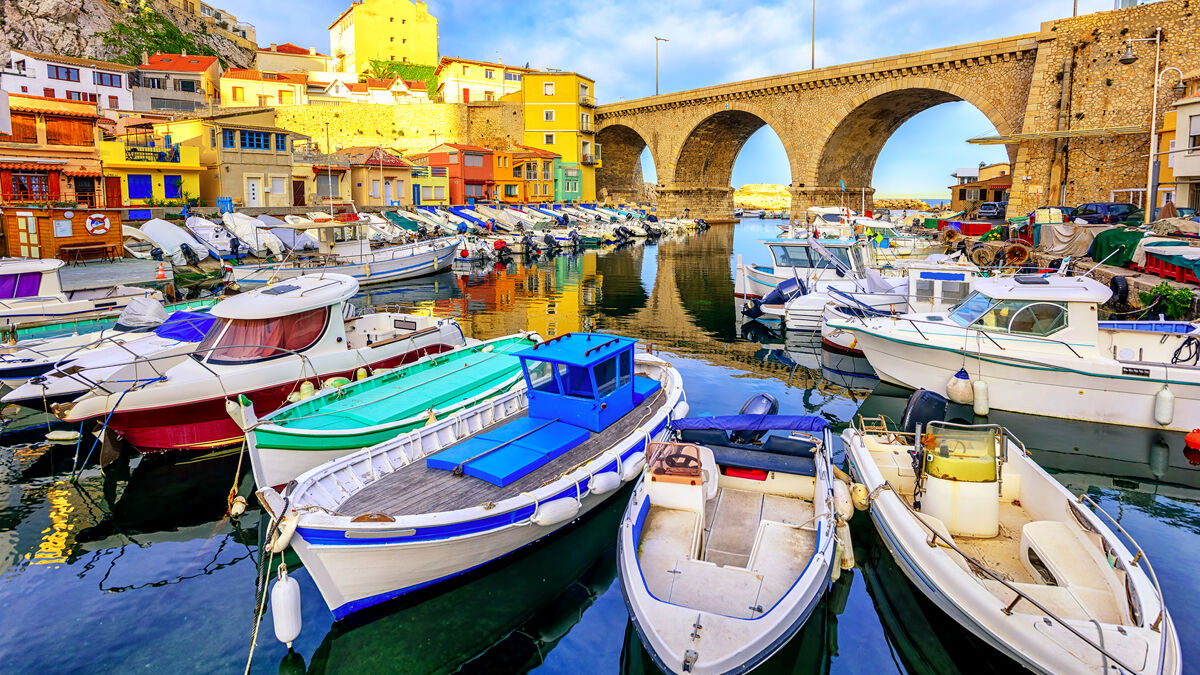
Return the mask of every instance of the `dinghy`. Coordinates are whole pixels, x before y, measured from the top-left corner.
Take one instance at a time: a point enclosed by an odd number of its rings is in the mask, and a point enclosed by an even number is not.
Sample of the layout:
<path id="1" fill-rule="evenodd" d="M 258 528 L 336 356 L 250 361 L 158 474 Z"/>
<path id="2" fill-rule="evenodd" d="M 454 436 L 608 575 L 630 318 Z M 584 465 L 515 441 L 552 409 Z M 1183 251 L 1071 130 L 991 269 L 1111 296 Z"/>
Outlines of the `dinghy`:
<path id="1" fill-rule="evenodd" d="M 189 216 L 184 223 L 184 229 L 206 248 L 213 257 L 218 260 L 225 259 L 231 255 L 231 241 L 234 237 L 227 229 L 204 218 L 196 216 Z"/>
<path id="2" fill-rule="evenodd" d="M 521 381 L 520 362 L 512 353 L 534 345 L 540 340 L 536 334 L 516 334 L 429 356 L 403 367 L 336 388 L 328 388 L 307 399 L 286 406 L 244 428 L 256 484 L 262 487 L 281 485 L 319 464 L 395 437 L 511 389 Z M 255 418 L 252 410 L 231 412 L 235 420 Z"/>
<path id="3" fill-rule="evenodd" d="M 1086 494 L 1076 497 L 1031 460 L 1020 441 L 998 425 L 964 425 L 938 421 L 946 406 L 918 391 L 905 412 L 903 430 L 888 426 L 884 418 L 862 419 L 843 433 L 849 464 L 882 539 L 909 580 L 936 605 L 977 636 L 1032 671 L 1044 673 L 1137 673 L 1172 674 L 1182 672 L 1178 637 L 1150 562 L 1135 541 Z"/>
<path id="4" fill-rule="evenodd" d="M 479 567 L 549 535 L 605 501 L 641 473 L 648 444 L 665 435 L 668 419 L 687 415 L 680 374 L 666 362 L 648 354 L 634 355 L 634 339 L 600 334 L 566 334 L 518 352 L 527 385 L 386 442 L 328 462 L 297 477 L 281 492 L 265 487 L 257 493 L 273 519 L 282 520 L 281 531 L 293 533 L 289 540 L 336 619 Z"/>
<path id="5" fill-rule="evenodd" d="M 830 434 L 822 417 L 743 414 L 734 416 L 678 419 L 672 422 L 678 441 L 651 443 L 647 469 L 637 486 L 619 530 L 618 567 L 622 590 L 640 638 L 659 668 L 672 673 L 720 674 L 748 672 L 782 647 L 803 625 L 829 587 L 835 559 L 837 523 L 830 455 Z M 793 430 L 791 434 L 761 437 L 770 430 Z"/>
<path id="6" fill-rule="evenodd" d="M 140 228 L 142 234 L 154 243 L 155 247 L 161 249 L 164 256 L 169 257 L 174 265 L 181 266 L 202 260 L 210 255 L 209 248 L 190 234 L 184 229 L 170 222 L 160 219 L 152 219 L 142 224 Z M 189 260 L 189 252 L 196 260 Z"/>
<path id="7" fill-rule="evenodd" d="M 354 278 L 333 274 L 313 274 L 287 280 L 224 299 L 210 311 L 218 320 L 190 356 L 165 359 L 143 359 L 129 365 L 131 369 L 149 369 L 149 376 L 135 378 L 116 373 L 73 402 L 55 408 L 56 415 L 67 421 L 100 420 L 140 451 L 218 447 L 240 442 L 244 434 L 226 412 L 225 401 L 244 394 L 264 414 L 283 406 L 292 392 L 318 389 L 336 379 L 363 376 L 376 368 L 393 367 L 464 345 L 465 338 L 454 320 L 385 312 L 347 317 L 346 303 L 360 288 Z"/>
<path id="8" fill-rule="evenodd" d="M 121 285 L 63 291 L 59 271 L 65 262 L 52 258 L 36 259 L 0 258 L 0 328 L 16 328 L 118 314 L 135 298 L 150 298 L 160 302 L 164 299 L 160 291 Z"/>

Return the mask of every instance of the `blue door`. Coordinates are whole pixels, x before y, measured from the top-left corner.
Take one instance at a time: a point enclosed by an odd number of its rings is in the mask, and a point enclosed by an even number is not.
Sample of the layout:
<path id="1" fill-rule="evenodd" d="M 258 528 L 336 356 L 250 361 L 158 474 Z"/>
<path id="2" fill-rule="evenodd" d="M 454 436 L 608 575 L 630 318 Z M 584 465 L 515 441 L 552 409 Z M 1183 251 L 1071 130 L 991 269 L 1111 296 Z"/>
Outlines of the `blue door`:
<path id="1" fill-rule="evenodd" d="M 417 184 L 413 184 L 412 189 L 413 194 L 412 203 L 415 205 L 421 205 L 421 186 Z"/>

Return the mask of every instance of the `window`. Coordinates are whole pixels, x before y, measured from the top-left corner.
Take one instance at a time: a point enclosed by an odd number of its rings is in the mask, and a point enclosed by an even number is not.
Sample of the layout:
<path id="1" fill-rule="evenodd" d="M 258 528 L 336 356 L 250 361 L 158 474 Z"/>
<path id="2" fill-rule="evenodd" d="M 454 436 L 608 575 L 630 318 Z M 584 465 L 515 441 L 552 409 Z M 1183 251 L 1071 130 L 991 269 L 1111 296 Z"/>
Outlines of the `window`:
<path id="1" fill-rule="evenodd" d="M 270 189 L 272 193 L 278 194 L 282 194 L 286 191 L 285 183 L 285 179 L 282 177 L 271 177 L 270 181 L 271 181 Z"/>
<path id="2" fill-rule="evenodd" d="M 290 104 L 294 103 L 294 94 L 292 90 L 279 90 L 279 100 L 280 104 Z"/>
<path id="3" fill-rule="evenodd" d="M 1167 163 L 1169 167 L 1173 168 L 1174 164 L 1175 156 L 1173 152 L 1176 146 L 1176 140 L 1171 140 L 1168 144 L 1168 158 Z"/>
<path id="4" fill-rule="evenodd" d="M 452 164 L 458 164 L 458 155 L 457 151 L 452 150 L 447 153 L 448 162 Z"/>
<path id="5" fill-rule="evenodd" d="M 44 200 L 50 198 L 48 174 L 43 172 L 41 173 L 20 174 L 12 173 L 12 181 L 13 197 L 19 199 Z"/>
<path id="6" fill-rule="evenodd" d="M 112 87 L 122 87 L 122 79 L 121 75 L 117 74 L 104 73 L 100 72 L 94 72 L 94 83 L 98 85 Z"/>
<path id="7" fill-rule="evenodd" d="M 143 80 L 143 84 L 146 88 L 160 90 L 164 89 L 164 79 L 160 78 L 147 78 Z"/>
<path id="8" fill-rule="evenodd" d="M 494 79 L 494 70 L 490 69 L 485 69 L 484 74 L 485 78 L 488 79 Z"/>
<path id="9" fill-rule="evenodd" d="M 244 87 L 232 87 L 232 97 L 234 102 L 240 102 L 244 101 Z"/>
<path id="10" fill-rule="evenodd" d="M 17 274 L 12 274 L 0 276 L 0 300 L 7 300 L 15 298 L 33 297 L 38 295 L 42 276 L 40 272 L 28 272 Z"/>
<path id="11" fill-rule="evenodd" d="M 543 111 L 543 121 L 551 121 L 551 122 L 555 120 L 555 111 L 551 109 L 547 109 Z"/>
<path id="12" fill-rule="evenodd" d="M 166 199 L 178 199 L 182 198 L 182 176 L 178 175 L 166 175 L 164 178 L 164 195 Z"/>
<path id="13" fill-rule="evenodd" d="M 581 113 L 580 118 L 580 126 L 581 130 L 590 130 L 590 115 L 586 113 Z"/>
<path id="14" fill-rule="evenodd" d="M 235 131 L 231 129 L 226 129 L 222 131 L 223 148 L 236 148 Z"/>
<path id="15" fill-rule="evenodd" d="M 14 113 L 11 114 L 11 134 L 4 134 L 0 133 L 0 141 L 18 143 L 37 143 L 36 122 L 36 116 L 31 114 Z"/>
<path id="16" fill-rule="evenodd" d="M 469 75 L 469 66 L 464 65 L 463 67 L 462 65 L 462 75 L 465 76 Z"/>
<path id="17" fill-rule="evenodd" d="M 445 199 L 445 186 L 434 186 L 434 200 L 441 200 Z"/>
<path id="18" fill-rule="evenodd" d="M 506 72 L 504 75 L 504 79 L 507 81 L 520 81 L 520 75 L 516 73 Z"/>
<path id="19" fill-rule="evenodd" d="M 380 181 L 374 178 L 371 182 L 370 191 L 370 196 L 373 198 L 378 198 L 379 194 L 380 186 Z"/>
<path id="20" fill-rule="evenodd" d="M 425 185 L 421 187 L 421 192 L 422 200 L 429 200 L 433 199 L 433 191 L 431 186 Z"/>
<path id="21" fill-rule="evenodd" d="M 276 134 L 276 144 L 275 149 L 279 152 L 287 152 L 287 134 Z"/>
<path id="22" fill-rule="evenodd" d="M 495 96 L 493 91 L 488 90 L 484 92 L 484 101 L 495 101 Z"/>
<path id="23" fill-rule="evenodd" d="M 108 107 L 114 109 L 119 107 L 119 100 L 117 96 L 108 96 Z"/>
<path id="24" fill-rule="evenodd" d="M 1019 300 L 996 300 L 980 294 L 973 294 L 963 305 L 970 303 L 976 312 L 985 302 L 990 306 L 980 314 L 972 326 L 985 330 L 1039 336 L 1046 336 L 1065 328 L 1067 324 L 1067 310 L 1064 305 L 1051 302 Z M 952 316 L 956 323 L 960 322 L 956 313 Z"/>
<path id="25" fill-rule="evenodd" d="M 977 188 L 974 188 L 965 190 L 966 195 L 965 199 L 969 201 L 975 201 L 980 199 L 980 190 Z"/>
<path id="26" fill-rule="evenodd" d="M 467 184 L 465 187 L 465 196 L 470 197 L 484 197 L 484 186 L 480 184 Z"/>
<path id="27" fill-rule="evenodd" d="M 543 92 L 545 96 L 553 96 L 555 92 L 554 83 L 552 82 L 547 82 L 543 84 Z"/>
<path id="28" fill-rule="evenodd" d="M 618 384 L 618 357 L 615 356 L 598 364 L 594 367 L 594 373 L 599 397 L 604 397 L 616 391 Z"/>
<path id="29" fill-rule="evenodd" d="M 271 134 L 265 132 L 242 130 L 240 133 L 240 144 L 242 149 L 270 150 L 270 140 Z"/>
<path id="30" fill-rule="evenodd" d="M 389 42 L 393 42 L 394 43 L 395 38 L 393 37 L 389 37 Z"/>
<path id="31" fill-rule="evenodd" d="M 65 93 L 68 100 L 80 101 L 84 100 L 84 95 L 82 92 L 74 91 L 67 91 Z"/>
<path id="32" fill-rule="evenodd" d="M 62 66 L 52 65 L 47 65 L 47 76 L 51 79 L 62 80 L 74 82 L 80 82 L 78 68 L 70 68 Z"/>
<path id="33" fill-rule="evenodd" d="M 258 95 L 257 100 L 257 106 L 267 106 L 271 104 L 272 97 L 268 95 Z"/>
<path id="34" fill-rule="evenodd" d="M 1189 143 L 1188 147 L 1193 149 L 1188 154 L 1195 154 L 1199 152 L 1196 148 L 1200 147 L 1200 115 L 1196 115 L 1189 118 Z"/>
<path id="35" fill-rule="evenodd" d="M 43 96 L 49 98 L 55 98 L 55 90 L 50 88 L 43 88 Z"/>
<path id="36" fill-rule="evenodd" d="M 214 324 L 197 349 L 201 357 L 210 363 L 227 364 L 251 363 L 280 357 L 311 347 L 324 332 L 328 310 L 324 307 L 314 310 L 285 316 L 266 319 L 226 319 Z"/>
<path id="37" fill-rule="evenodd" d="M 216 128 L 212 128 L 210 131 L 210 147 L 215 148 L 217 143 L 216 138 Z"/>
<path id="38" fill-rule="evenodd" d="M 483 155 L 474 153 L 464 153 L 464 165 L 471 167 L 483 167 Z"/>
<path id="39" fill-rule="evenodd" d="M 131 174 L 127 176 L 128 196 L 131 199 L 149 199 L 153 197 L 151 176 L 147 174 Z"/>
<path id="40" fill-rule="evenodd" d="M 91 146 L 95 144 L 94 133 L 94 124 L 92 120 L 86 119 L 46 116 L 46 133 L 47 143 L 55 145 L 86 146 Z"/>
<path id="41" fill-rule="evenodd" d="M 174 85 L 175 91 L 195 93 L 200 91 L 199 82 L 194 80 L 175 80 Z"/>
<path id="42" fill-rule="evenodd" d="M 514 198 L 518 196 L 517 186 L 512 184 L 505 184 L 505 197 Z"/>
<path id="43" fill-rule="evenodd" d="M 552 180 L 552 162 L 543 162 L 543 180 Z"/>
<path id="44" fill-rule="evenodd" d="M 552 366 L 548 361 L 525 361 L 525 367 L 528 387 L 533 390 L 554 394 L 560 393 L 557 379 Z"/>
<path id="45" fill-rule="evenodd" d="M 324 198 L 334 198 L 339 196 L 340 188 L 340 177 L 329 171 L 323 171 L 315 176 L 314 180 L 317 196 Z"/>
<path id="46" fill-rule="evenodd" d="M 544 145 L 553 145 L 555 142 L 555 133 L 544 133 Z"/>

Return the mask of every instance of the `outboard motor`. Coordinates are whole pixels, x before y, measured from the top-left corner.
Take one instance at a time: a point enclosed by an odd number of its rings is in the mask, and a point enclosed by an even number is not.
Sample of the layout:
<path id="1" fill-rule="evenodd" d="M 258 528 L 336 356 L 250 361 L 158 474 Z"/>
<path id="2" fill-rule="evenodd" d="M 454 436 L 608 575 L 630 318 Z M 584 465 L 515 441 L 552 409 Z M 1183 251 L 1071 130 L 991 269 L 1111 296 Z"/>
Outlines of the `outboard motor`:
<path id="1" fill-rule="evenodd" d="M 460 234 L 466 234 L 469 230 L 469 226 L 464 222 L 460 222 L 457 227 L 457 232 Z"/>
<path id="2" fill-rule="evenodd" d="M 151 249 L 150 254 L 152 260 L 159 262 L 163 262 L 164 258 L 164 251 L 160 248 L 156 247 Z"/>
<path id="3" fill-rule="evenodd" d="M 773 415 L 778 412 L 779 404 L 776 398 L 767 393 L 760 393 L 753 396 L 744 404 L 739 413 L 745 415 Z M 740 430 L 730 432 L 730 438 L 734 443 L 743 444 L 757 443 L 769 430 Z"/>
<path id="4" fill-rule="evenodd" d="M 780 282 L 777 287 L 761 299 L 752 300 L 746 303 L 741 311 L 743 315 L 752 319 L 757 319 L 763 315 L 762 305 L 783 305 L 793 298 L 807 294 L 807 289 L 802 279 L 792 278 Z"/>
<path id="5" fill-rule="evenodd" d="M 235 260 L 239 260 L 240 258 L 239 251 L 240 253 L 241 244 L 240 239 L 235 236 L 231 238 L 229 243 L 230 247 L 231 253 Z"/>
<path id="6" fill-rule="evenodd" d="M 582 238 L 577 230 L 571 230 L 569 234 L 570 241 L 574 247 L 578 248 L 582 246 Z"/>
<path id="7" fill-rule="evenodd" d="M 697 223 L 700 229 L 704 229 L 705 230 L 709 228 L 709 226 L 706 221 L 707 220 L 701 219 L 697 219 Z"/>
<path id="8" fill-rule="evenodd" d="M 194 267 L 199 265 L 199 258 L 188 244 L 181 242 L 180 246 L 182 254 L 187 264 Z"/>
<path id="9" fill-rule="evenodd" d="M 947 408 L 947 399 L 939 394 L 925 389 L 917 389 L 909 398 L 901 418 L 901 430 L 906 433 L 916 433 L 919 428 L 923 428 L 931 421 L 941 421 L 945 419 Z"/>
<path id="10" fill-rule="evenodd" d="M 493 245 L 497 259 L 510 257 L 512 252 L 505 240 L 497 240 L 493 242 Z"/>
<path id="11" fill-rule="evenodd" d="M 547 248 L 552 250 L 558 248 L 558 244 L 553 235 L 547 232 L 543 237 L 543 242 Z"/>
<path id="12" fill-rule="evenodd" d="M 538 247 L 533 237 L 528 232 L 520 239 L 525 255 L 535 255 L 538 251 Z"/>
<path id="13" fill-rule="evenodd" d="M 633 233 L 630 229 L 622 225 L 617 227 L 614 231 L 623 239 L 628 239 L 632 237 Z"/>
<path id="14" fill-rule="evenodd" d="M 647 222 L 653 223 L 657 223 L 658 219 L 656 215 L 652 214 L 651 214 L 646 217 Z"/>

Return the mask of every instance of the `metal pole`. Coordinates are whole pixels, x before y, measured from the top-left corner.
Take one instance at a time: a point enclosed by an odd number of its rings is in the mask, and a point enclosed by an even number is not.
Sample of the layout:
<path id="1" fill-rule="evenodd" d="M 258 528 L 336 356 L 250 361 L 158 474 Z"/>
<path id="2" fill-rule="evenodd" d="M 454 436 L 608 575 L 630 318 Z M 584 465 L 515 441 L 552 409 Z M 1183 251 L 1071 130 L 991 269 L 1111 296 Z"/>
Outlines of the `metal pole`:
<path id="1" fill-rule="evenodd" d="M 810 69 L 815 69 L 815 32 L 816 20 L 815 16 L 816 8 L 816 0 L 813 0 L 812 7 L 812 29 L 811 52 L 811 62 Z"/>
<path id="2" fill-rule="evenodd" d="M 656 83 L 655 94 L 659 95 L 659 42 L 665 42 L 670 40 L 668 39 L 655 36 L 655 51 L 656 55 L 655 66 L 655 85 Z"/>
<path id="3" fill-rule="evenodd" d="M 1147 193 L 1144 202 L 1144 225 L 1153 222 L 1152 213 L 1157 201 L 1155 193 L 1156 185 L 1154 168 L 1157 160 L 1156 151 L 1157 138 L 1156 133 L 1158 88 L 1159 84 L 1159 73 L 1161 49 L 1161 26 L 1156 31 L 1156 57 L 1154 69 L 1154 76 L 1151 127 L 1150 128 L 1150 149 L 1147 172 Z"/>
<path id="4" fill-rule="evenodd" d="M 332 216 L 333 206 L 333 183 L 331 157 L 332 154 L 331 149 L 329 131 L 329 122 L 325 122 L 326 140 L 327 170 L 327 185 L 329 193 L 328 198 Z"/>

